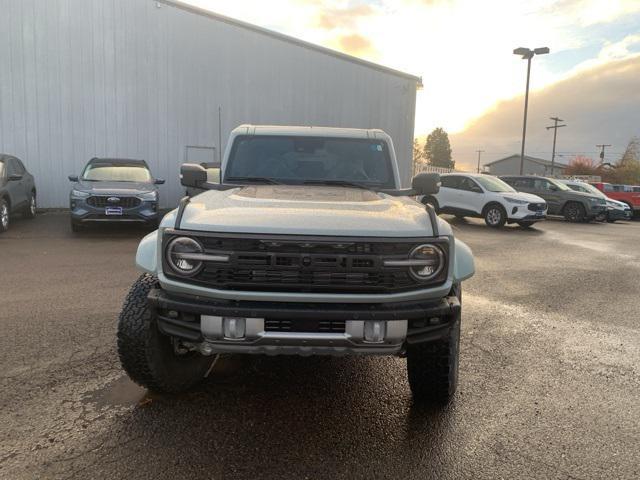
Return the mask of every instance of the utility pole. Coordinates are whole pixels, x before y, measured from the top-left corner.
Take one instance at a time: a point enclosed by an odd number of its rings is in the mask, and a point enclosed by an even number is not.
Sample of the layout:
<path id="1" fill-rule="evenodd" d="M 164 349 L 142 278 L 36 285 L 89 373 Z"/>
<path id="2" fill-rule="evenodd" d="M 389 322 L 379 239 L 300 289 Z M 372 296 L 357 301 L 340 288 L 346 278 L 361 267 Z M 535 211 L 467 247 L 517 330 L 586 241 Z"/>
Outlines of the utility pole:
<path id="1" fill-rule="evenodd" d="M 477 173 L 480 173 L 480 163 L 481 153 L 485 152 L 483 151 L 485 150 L 476 150 L 477 154 L 478 154 L 477 167 Z"/>
<path id="2" fill-rule="evenodd" d="M 601 159 L 600 163 L 602 164 L 604 163 L 605 153 L 605 148 L 608 147 L 613 146 L 610 144 L 600 144 L 596 145 L 596 147 L 601 149 L 600 158 Z"/>
<path id="3" fill-rule="evenodd" d="M 566 124 L 558 125 L 558 123 L 564 121 L 557 117 L 550 117 L 550 119 L 554 121 L 554 125 L 545 127 L 547 130 L 552 129 L 554 130 L 553 143 L 552 157 L 551 164 L 551 172 L 553 176 L 554 174 L 555 155 L 556 145 L 557 129 L 566 126 Z"/>

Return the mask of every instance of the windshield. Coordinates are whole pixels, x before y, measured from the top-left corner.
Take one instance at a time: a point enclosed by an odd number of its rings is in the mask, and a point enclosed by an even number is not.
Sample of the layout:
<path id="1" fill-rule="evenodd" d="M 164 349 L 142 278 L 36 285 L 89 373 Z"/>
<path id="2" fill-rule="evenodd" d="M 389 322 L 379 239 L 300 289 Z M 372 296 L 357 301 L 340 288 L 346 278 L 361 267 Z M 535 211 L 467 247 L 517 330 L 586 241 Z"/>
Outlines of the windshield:
<path id="1" fill-rule="evenodd" d="M 514 192 L 517 191 L 503 181 L 496 177 L 490 176 L 478 176 L 473 178 L 486 190 L 492 192 Z"/>
<path id="2" fill-rule="evenodd" d="M 589 184 L 585 183 L 581 183 L 579 184 L 569 184 L 569 187 L 573 190 L 591 194 L 603 198 L 607 198 L 602 192 L 595 187 Z"/>
<path id="3" fill-rule="evenodd" d="M 566 185 L 563 183 L 553 179 L 549 179 L 548 178 L 549 182 L 558 187 L 559 190 L 566 191 L 571 191 L 571 188 L 570 188 Z"/>
<path id="4" fill-rule="evenodd" d="M 145 165 L 139 164 L 131 164 L 105 163 L 89 163 L 86 168 L 81 179 L 89 181 L 112 181 L 135 182 L 151 182 L 152 178 L 151 173 Z"/>
<path id="5" fill-rule="evenodd" d="M 356 183 L 361 185 L 391 189 L 396 188 L 387 143 L 381 140 L 322 137 L 276 136 L 239 136 L 234 142 L 225 171 L 225 182 L 258 180 L 268 183 L 297 184 L 308 183 Z"/>

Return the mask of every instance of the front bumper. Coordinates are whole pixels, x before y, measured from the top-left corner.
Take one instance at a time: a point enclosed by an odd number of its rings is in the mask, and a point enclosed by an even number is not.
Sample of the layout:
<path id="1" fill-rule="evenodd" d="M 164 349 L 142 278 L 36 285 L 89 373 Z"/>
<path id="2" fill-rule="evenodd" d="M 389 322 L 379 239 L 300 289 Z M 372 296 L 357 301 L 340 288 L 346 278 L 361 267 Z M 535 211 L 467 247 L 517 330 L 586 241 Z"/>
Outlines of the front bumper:
<path id="1" fill-rule="evenodd" d="M 508 222 L 511 223 L 524 221 L 531 222 L 545 220 L 547 215 L 547 210 L 546 206 L 543 208 L 532 209 L 527 205 L 511 205 L 507 212 L 508 218 Z"/>
<path id="2" fill-rule="evenodd" d="M 131 208 L 126 208 L 122 210 L 122 215 L 106 215 L 104 207 L 94 207 L 90 205 L 82 198 L 71 198 L 70 205 L 70 214 L 73 221 L 79 223 L 108 222 L 124 222 L 135 223 L 156 224 L 160 217 L 157 202 L 147 201 L 142 201 L 138 206 Z"/>
<path id="3" fill-rule="evenodd" d="M 587 217 L 592 219 L 598 217 L 606 217 L 607 213 L 607 209 L 606 205 L 590 205 L 589 209 L 587 212 Z"/>
<path id="4" fill-rule="evenodd" d="M 461 306 L 457 297 L 449 296 L 435 301 L 376 304 L 341 304 L 262 302 L 205 299 L 201 297 L 170 294 L 161 289 L 153 289 L 148 298 L 151 309 L 161 332 L 178 339 L 204 353 L 296 354 L 301 355 L 323 354 L 332 355 L 359 354 L 371 354 L 392 355 L 402 353 L 408 344 L 426 343 L 438 340 L 448 334 L 451 327 L 460 317 Z M 246 323 L 244 336 L 239 339 L 226 338 L 222 318 L 244 318 Z M 385 332 L 384 339 L 375 342 L 365 341 L 365 322 L 377 321 Z M 328 333 L 301 327 L 320 322 L 333 321 L 344 322 L 344 331 Z M 268 331 L 266 324 L 280 320 L 287 321 L 291 326 L 290 331 Z"/>
<path id="5" fill-rule="evenodd" d="M 614 208 L 607 210 L 607 220 L 630 220 L 632 216 L 631 210 L 623 210 Z"/>

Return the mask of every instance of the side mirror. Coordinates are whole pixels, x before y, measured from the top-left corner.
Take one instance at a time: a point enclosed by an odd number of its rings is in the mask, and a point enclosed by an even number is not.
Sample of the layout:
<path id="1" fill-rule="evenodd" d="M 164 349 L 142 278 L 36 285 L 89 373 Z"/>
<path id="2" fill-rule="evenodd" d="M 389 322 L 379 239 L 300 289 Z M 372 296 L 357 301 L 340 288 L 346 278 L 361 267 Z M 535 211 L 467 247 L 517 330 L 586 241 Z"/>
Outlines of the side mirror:
<path id="1" fill-rule="evenodd" d="M 558 191 L 558 187 L 555 185 L 554 184 L 550 184 L 550 190 L 553 191 Z"/>
<path id="2" fill-rule="evenodd" d="M 440 175 L 437 173 L 421 173 L 412 178 L 412 189 L 415 191 L 416 195 L 425 195 L 434 194 L 438 193 L 441 184 L 440 179 Z"/>
<path id="3" fill-rule="evenodd" d="M 207 182 L 207 172 L 201 165 L 197 164 L 190 164 L 188 163 L 181 166 L 180 171 L 181 185 L 187 187 L 199 188 L 203 184 Z"/>
<path id="4" fill-rule="evenodd" d="M 78 175 L 69 175 L 68 178 L 71 182 L 78 182 L 79 180 L 79 179 Z"/>
<path id="5" fill-rule="evenodd" d="M 24 175 L 20 174 L 12 174 L 8 176 L 8 181 L 18 181 L 22 179 Z"/>
<path id="6" fill-rule="evenodd" d="M 159 185 L 165 184 L 165 180 L 163 179 L 155 179 L 154 182 L 154 184 Z"/>

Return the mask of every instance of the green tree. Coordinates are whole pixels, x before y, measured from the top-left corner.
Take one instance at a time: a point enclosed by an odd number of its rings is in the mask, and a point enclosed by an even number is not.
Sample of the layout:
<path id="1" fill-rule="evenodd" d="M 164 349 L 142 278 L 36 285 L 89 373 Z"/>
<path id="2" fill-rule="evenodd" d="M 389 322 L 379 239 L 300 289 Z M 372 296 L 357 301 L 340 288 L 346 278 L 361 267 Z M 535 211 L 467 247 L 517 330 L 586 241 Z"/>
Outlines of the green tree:
<path id="1" fill-rule="evenodd" d="M 436 128 L 428 135 L 424 149 L 424 155 L 427 161 L 430 165 L 452 169 L 455 168 L 455 163 L 452 159 L 452 152 L 447 132 L 441 128 Z"/>
<path id="2" fill-rule="evenodd" d="M 414 172 L 420 171 L 422 165 L 426 164 L 426 160 L 424 154 L 424 145 L 421 144 L 418 138 L 415 138 L 413 144 L 413 158 Z"/>

